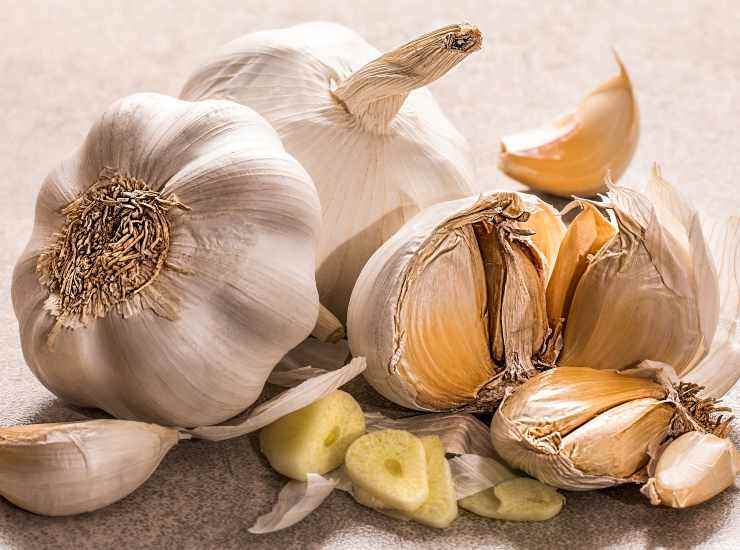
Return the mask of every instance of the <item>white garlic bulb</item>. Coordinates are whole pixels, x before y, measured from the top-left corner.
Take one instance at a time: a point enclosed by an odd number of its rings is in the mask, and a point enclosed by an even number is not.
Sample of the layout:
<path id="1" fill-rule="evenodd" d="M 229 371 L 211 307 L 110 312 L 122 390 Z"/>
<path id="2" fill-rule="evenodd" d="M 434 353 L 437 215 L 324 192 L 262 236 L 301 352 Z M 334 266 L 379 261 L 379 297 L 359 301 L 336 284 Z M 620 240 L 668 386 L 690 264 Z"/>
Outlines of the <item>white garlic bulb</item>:
<path id="1" fill-rule="evenodd" d="M 181 438 L 176 429 L 138 422 L 114 420 L 95 420 L 86 422 L 27 425 L 0 429 L 0 495 L 22 508 L 35 513 L 52 516 L 71 515 L 96 510 L 124 498 L 144 483 L 158 466 L 167 453 Z"/>
<path id="2" fill-rule="evenodd" d="M 545 245 L 563 236 L 564 228 L 553 209 L 532 195 L 495 190 L 484 194 L 431 206 L 407 223 L 373 255 L 364 268 L 353 291 L 348 314 L 348 339 L 353 354 L 367 357 L 366 379 L 378 392 L 399 405 L 419 410 L 442 411 L 463 407 L 492 408 L 506 387 L 535 373 L 535 362 L 548 354 L 549 345 L 544 286 L 552 257 L 545 256 L 537 247 L 536 235 L 548 233 Z"/>
<path id="3" fill-rule="evenodd" d="M 276 128 L 288 152 L 295 156 L 311 175 L 319 191 L 323 213 L 322 233 L 319 247 L 317 281 L 321 302 L 344 322 L 350 294 L 361 269 L 373 252 L 411 217 L 428 205 L 465 196 L 472 192 L 473 162 L 468 144 L 445 117 L 425 85 L 440 77 L 481 46 L 481 33 L 469 24 L 446 26 L 383 55 L 353 31 L 332 23 L 308 23 L 285 29 L 257 32 L 233 41 L 193 73 L 180 94 L 183 99 L 224 98 L 237 101 L 257 110 Z"/>
<path id="4" fill-rule="evenodd" d="M 38 379 L 57 396 L 81 406 L 98 407 L 117 417 L 189 427 L 214 424 L 240 413 L 256 400 L 275 363 L 313 330 L 319 307 L 314 277 L 320 210 L 317 193 L 307 172 L 286 152 L 271 126 L 253 110 L 229 101 L 188 102 L 157 94 L 136 94 L 118 101 L 105 111 L 92 128 L 81 148 L 49 174 L 39 193 L 33 235 L 14 272 L 12 293 L 25 360 Z"/>

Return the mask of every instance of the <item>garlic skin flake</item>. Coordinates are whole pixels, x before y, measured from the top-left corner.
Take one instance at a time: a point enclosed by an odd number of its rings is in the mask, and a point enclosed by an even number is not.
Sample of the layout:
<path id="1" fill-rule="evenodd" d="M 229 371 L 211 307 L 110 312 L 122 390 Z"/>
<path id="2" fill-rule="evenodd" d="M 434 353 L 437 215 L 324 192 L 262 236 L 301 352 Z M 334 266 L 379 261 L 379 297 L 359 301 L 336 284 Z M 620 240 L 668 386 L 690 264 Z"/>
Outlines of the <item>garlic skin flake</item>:
<path id="1" fill-rule="evenodd" d="M 320 212 L 317 192 L 308 174 L 284 149 L 274 129 L 254 111 L 231 101 L 188 102 L 157 94 L 136 94 L 117 101 L 98 118 L 80 149 L 50 173 L 38 194 L 34 232 L 14 271 L 12 293 L 25 360 L 38 379 L 57 396 L 76 405 L 101 408 L 116 417 L 186 427 L 216 424 L 243 411 L 256 400 L 275 364 L 314 329 L 319 307 L 314 275 Z M 105 307 L 95 269 L 142 273 L 152 260 L 147 251 L 136 252 L 143 242 L 157 250 L 158 271 L 140 288 L 126 288 L 128 279 L 111 274 L 115 291 L 128 290 L 122 299 Z M 81 204 L 95 213 L 80 213 L 87 224 L 106 217 L 129 221 L 117 227 L 125 236 L 117 242 L 116 225 L 98 224 L 98 233 L 69 223 Z M 100 289 L 81 312 L 74 309 L 75 292 L 60 289 Z M 65 247 L 84 259 L 73 264 L 59 251 L 63 241 Z M 138 224 L 159 203 L 157 223 Z M 74 276 L 59 282 L 59 266 L 69 266 Z M 169 246 L 156 248 L 162 236 L 169 237 Z"/>
<path id="2" fill-rule="evenodd" d="M 429 207 L 406 224 L 373 255 L 363 270 L 353 292 L 348 315 L 348 339 L 353 354 L 367 357 L 366 379 L 382 395 L 404 407 L 426 411 L 446 411 L 462 407 L 489 408 L 503 395 L 504 388 L 535 373 L 534 363 L 546 350 L 548 331 L 545 307 L 545 281 L 548 270 L 545 256 L 537 249 L 528 226 L 530 212 L 544 212 L 555 226 L 562 222 L 536 197 L 513 192 L 493 191 L 486 193 Z"/>
<path id="3" fill-rule="evenodd" d="M 86 422 L 28 425 L 0 429 L 0 495 L 21 508 L 39 514 L 50 516 L 72 515 L 96 510 L 124 498 L 147 480 L 167 453 L 181 438 L 175 429 L 137 422 L 113 420 L 95 420 Z"/>
<path id="4" fill-rule="evenodd" d="M 550 124 L 534 130 L 502 138 L 499 168 L 507 175 L 537 190 L 564 197 L 575 195 L 589 196 L 605 190 L 605 179 L 609 174 L 616 182 L 632 160 L 639 136 L 639 112 L 633 88 L 625 68 L 615 51 L 615 57 L 620 69 L 619 73 L 589 93 L 573 112 L 563 115 Z"/>
<path id="5" fill-rule="evenodd" d="M 740 455 L 731 441 L 709 434 L 693 431 L 684 434 L 667 444 L 662 450 L 655 465 L 653 474 L 648 482 L 641 490 L 654 505 L 661 504 L 676 508 L 684 508 L 695 505 L 710 499 L 734 484 L 736 477 L 740 471 Z"/>
<path id="6" fill-rule="evenodd" d="M 647 359 L 670 364 L 679 376 L 688 372 L 706 355 L 711 346 L 716 331 L 719 307 L 719 292 L 717 276 L 698 215 L 661 176 L 655 165 L 645 193 L 613 185 L 604 203 L 592 203 L 612 210 L 617 234 L 608 237 L 609 223 L 593 208 L 586 205 L 583 213 L 598 218 L 596 224 L 607 231 L 606 239 L 597 236 L 596 244 L 604 243 L 595 253 L 588 247 L 587 268 L 570 271 L 571 277 L 561 277 L 561 263 L 567 262 L 574 251 L 571 235 L 583 227 L 579 215 L 566 233 L 548 289 L 548 297 L 571 293 L 572 297 L 568 306 L 557 311 L 555 300 L 549 304 L 551 323 L 559 316 L 565 319 L 563 349 L 557 361 L 558 365 L 604 369 L 622 369 Z"/>
<path id="7" fill-rule="evenodd" d="M 319 191 L 323 214 L 322 232 L 318 250 L 317 281 L 321 302 L 344 323 L 351 290 L 365 262 L 382 243 L 415 214 L 428 205 L 465 196 L 473 190 L 474 165 L 468 143 L 444 115 L 425 85 L 439 78 L 480 47 L 482 39 L 479 30 L 470 24 L 450 25 L 424 35 L 383 55 L 350 29 L 333 23 L 314 22 L 288 28 L 252 33 L 230 43 L 193 73 L 180 94 L 185 99 L 226 98 L 254 108 L 274 126 L 289 152 L 297 158 L 312 177 Z"/>

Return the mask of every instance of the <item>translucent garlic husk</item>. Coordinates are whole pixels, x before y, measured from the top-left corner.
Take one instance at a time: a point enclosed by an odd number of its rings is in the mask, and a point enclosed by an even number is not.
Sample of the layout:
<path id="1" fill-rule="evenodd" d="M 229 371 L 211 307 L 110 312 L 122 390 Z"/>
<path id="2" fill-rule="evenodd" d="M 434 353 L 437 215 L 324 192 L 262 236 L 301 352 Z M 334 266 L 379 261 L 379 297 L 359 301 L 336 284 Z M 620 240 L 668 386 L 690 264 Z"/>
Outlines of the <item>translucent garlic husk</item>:
<path id="1" fill-rule="evenodd" d="M 138 422 L 114 420 L 95 420 L 86 422 L 28 425 L 0 429 L 0 494 L 14 504 L 33 513 L 51 516 L 71 515 L 96 510 L 124 498 L 147 480 L 167 453 L 181 438 L 177 430 Z"/>
<path id="2" fill-rule="evenodd" d="M 569 490 L 591 490 L 631 482 L 646 481 L 645 468 L 650 459 L 650 454 L 667 436 L 674 420 L 676 403 L 668 399 L 669 391 L 664 385 L 645 378 L 587 368 L 559 367 L 542 373 L 530 379 L 504 400 L 492 421 L 491 432 L 493 447 L 510 465 L 526 472 L 546 484 Z"/>
<path id="3" fill-rule="evenodd" d="M 550 240 L 563 233 L 563 224 L 550 207 L 535 197 L 515 192 L 493 191 L 481 195 L 432 206 L 411 220 L 377 251 L 366 265 L 354 289 L 349 309 L 348 336 L 352 354 L 366 356 L 369 363 L 364 376 L 376 390 L 397 404 L 418 410 L 443 411 L 461 408 L 492 408 L 508 385 L 515 384 L 533 374 L 537 362 L 548 355 L 549 333 L 546 319 L 544 287 L 550 259 L 540 252 L 535 241 L 537 234 L 548 232 Z"/>
<path id="4" fill-rule="evenodd" d="M 227 98 L 255 109 L 273 125 L 290 153 L 302 163 L 318 187 L 324 217 L 317 259 L 317 282 L 322 303 L 344 322 L 351 291 L 364 264 L 378 247 L 424 207 L 440 202 L 464 197 L 473 191 L 474 163 L 467 141 L 451 124 L 425 86 L 443 75 L 480 47 L 482 39 L 479 30 L 470 24 L 448 25 L 383 54 L 351 30 L 333 23 L 313 22 L 288 28 L 251 33 L 226 45 L 192 74 L 180 94 L 184 99 Z"/>
<path id="5" fill-rule="evenodd" d="M 695 505 L 710 499 L 734 484 L 736 477 L 740 471 L 740 454 L 730 440 L 697 431 L 690 431 L 666 444 L 660 451 L 649 480 L 641 490 L 655 506 L 659 504 L 676 508 L 683 508 Z"/>
<path id="6" fill-rule="evenodd" d="M 573 111 L 560 117 L 552 123 L 536 129 L 504 137 L 501 142 L 500 169 L 509 176 L 538 190 L 564 197 L 593 195 L 606 190 L 605 178 L 610 175 L 616 182 L 628 166 L 636 148 L 639 136 L 639 110 L 630 79 L 624 66 L 615 51 L 615 57 L 620 69 L 619 73 L 589 93 Z"/>
<path id="7" fill-rule="evenodd" d="M 692 369 L 708 352 L 716 330 L 719 300 L 717 274 L 697 214 L 661 176 L 656 166 L 644 193 L 621 187 L 611 187 L 604 203 L 575 202 L 584 209 L 570 226 L 563 240 L 553 274 L 548 283 L 548 316 L 553 329 L 564 322 L 563 349 L 556 363 L 562 366 L 620 369 L 647 359 L 663 362 L 672 366 L 680 376 Z M 604 217 L 594 205 L 608 209 L 612 215 L 611 220 Z"/>
<path id="8" fill-rule="evenodd" d="M 13 273 L 12 295 L 25 360 L 38 379 L 54 394 L 73 404 L 100 408 L 117 417 L 187 427 L 215 424 L 240 413 L 256 400 L 275 364 L 314 329 L 319 307 L 314 275 L 320 211 L 316 189 L 306 171 L 284 149 L 277 134 L 261 116 L 244 106 L 228 101 L 188 102 L 157 94 L 137 94 L 121 99 L 108 108 L 94 124 L 81 148 L 50 173 L 38 194 L 34 232 Z M 90 239 L 107 238 L 104 224 L 94 231 L 72 223 L 94 224 L 113 215 L 130 223 L 111 222 L 111 232 L 120 230 L 128 240 L 91 242 L 104 251 L 90 255 Z M 151 257 L 142 243 L 157 251 L 157 271 L 141 286 L 128 288 L 127 275 L 140 273 Z M 92 265 L 110 268 L 113 282 L 95 280 L 83 263 L 65 264 L 65 258 L 92 258 Z M 87 289 L 90 282 L 94 293 L 77 301 L 73 291 L 64 310 L 64 289 Z M 96 193 L 118 192 L 116 185 L 132 187 L 114 201 Z M 136 225 L 157 206 L 157 224 Z M 83 221 L 68 221 L 81 205 L 93 209 L 78 213 Z M 61 243 L 77 243 L 72 254 L 60 251 Z M 57 282 L 58 273 L 64 274 L 71 286 Z M 100 298 L 109 283 L 113 285 L 105 301 Z"/>

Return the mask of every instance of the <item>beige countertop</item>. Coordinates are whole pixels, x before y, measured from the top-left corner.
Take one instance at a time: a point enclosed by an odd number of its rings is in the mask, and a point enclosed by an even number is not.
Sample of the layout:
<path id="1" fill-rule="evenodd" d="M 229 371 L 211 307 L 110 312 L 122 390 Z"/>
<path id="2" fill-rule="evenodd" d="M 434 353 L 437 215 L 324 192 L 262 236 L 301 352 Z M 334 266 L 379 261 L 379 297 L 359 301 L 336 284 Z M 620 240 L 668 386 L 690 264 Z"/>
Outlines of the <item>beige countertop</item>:
<path id="1" fill-rule="evenodd" d="M 30 233 L 35 196 L 45 174 L 80 143 L 94 118 L 113 100 L 133 92 L 150 91 L 175 94 L 194 65 L 220 44 L 248 32 L 320 19 L 336 21 L 352 27 L 380 49 L 392 48 L 420 33 L 448 23 L 469 19 L 485 33 L 485 47 L 431 88 L 455 125 L 471 140 L 482 181 L 493 187 L 519 187 L 495 170 L 498 139 L 504 134 L 534 126 L 575 105 L 582 95 L 616 70 L 609 47 L 615 44 L 631 73 L 642 112 L 642 139 L 625 180 L 641 181 L 653 161 L 660 161 L 664 172 L 707 217 L 740 213 L 740 61 L 740 5 L 733 1 L 651 2 L 586 0 L 558 2 L 532 0 L 447 2 L 382 0 L 362 4 L 337 0 L 209 2 L 182 1 L 78 2 L 3 1 L 0 28 L 0 105 L 3 116 L 0 159 L 0 425 L 80 419 L 39 385 L 24 365 L 9 295 L 12 268 Z M 415 524 L 395 521 L 358 506 L 344 493 L 333 493 L 316 513 L 287 531 L 260 537 L 246 531 L 256 517 L 269 509 L 284 480 L 267 468 L 250 436 L 221 443 L 184 442 L 169 455 L 148 483 L 124 500 L 98 512 L 70 518 L 44 518 L 21 511 L 0 498 L 0 547 L 9 549 L 202 548 L 457 548 L 731 548 L 740 545 L 739 490 L 732 488 L 710 502 L 685 511 L 651 508 L 633 486 L 567 496 L 565 511 L 548 523 L 534 524 L 492 522 L 464 513 L 451 529 L 441 532 Z M 361 400 L 380 402 L 360 380 L 348 386 Z M 726 400 L 738 411 L 740 393 L 737 387 Z"/>

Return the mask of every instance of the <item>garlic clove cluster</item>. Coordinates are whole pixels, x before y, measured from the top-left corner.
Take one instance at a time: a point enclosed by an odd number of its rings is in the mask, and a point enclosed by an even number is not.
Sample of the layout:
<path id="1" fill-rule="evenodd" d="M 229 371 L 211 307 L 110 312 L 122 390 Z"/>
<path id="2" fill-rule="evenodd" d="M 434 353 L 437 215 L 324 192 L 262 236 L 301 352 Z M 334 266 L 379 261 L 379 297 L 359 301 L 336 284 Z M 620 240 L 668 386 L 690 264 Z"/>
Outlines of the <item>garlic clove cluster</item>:
<path id="1" fill-rule="evenodd" d="M 730 440 L 713 435 L 696 431 L 692 431 L 684 434 L 667 444 L 660 453 L 649 481 L 641 490 L 655 505 L 660 504 L 676 508 L 683 508 L 695 505 L 710 499 L 735 483 L 736 477 L 740 471 L 740 455 Z"/>
<path id="2" fill-rule="evenodd" d="M 33 513 L 51 516 L 71 515 L 96 510 L 124 498 L 145 482 L 158 466 L 169 450 L 178 442 L 180 435 L 175 429 L 137 422 L 113 420 L 96 420 L 76 423 L 27 425 L 0 429 L 0 494 L 14 504 Z"/>
<path id="3" fill-rule="evenodd" d="M 605 190 L 605 179 L 609 174 L 616 181 L 627 168 L 635 151 L 639 135 L 639 112 L 633 88 L 625 67 L 615 53 L 620 72 L 587 95 L 573 112 L 563 115 L 552 123 L 537 129 L 505 137 L 501 140 L 500 169 L 509 176 L 535 189 L 559 196 L 592 195 Z"/>
<path id="4" fill-rule="evenodd" d="M 317 282 L 322 303 L 344 323 L 353 286 L 364 264 L 380 245 L 423 208 L 436 203 L 468 196 L 474 189 L 474 164 L 468 143 L 446 117 L 425 85 L 443 76 L 481 47 L 481 32 L 471 24 L 447 25 L 383 54 L 350 29 L 337 24 L 317 22 L 247 35 L 230 43 L 194 71 L 183 88 L 181 98 L 192 100 L 222 98 L 234 100 L 256 110 L 272 124 L 288 150 L 306 169 L 316 184 L 321 198 L 323 221 L 317 260 Z"/>
<path id="5" fill-rule="evenodd" d="M 153 421 L 161 424 L 188 427 L 215 424 L 239 414 L 256 400 L 275 364 L 314 329 L 319 307 L 314 275 L 320 212 L 317 192 L 308 174 L 285 150 L 273 128 L 253 110 L 229 101 L 188 102 L 157 94 L 136 94 L 117 101 L 98 118 L 80 149 L 49 174 L 38 196 L 33 234 L 14 271 L 12 294 L 25 360 L 38 379 L 57 396 L 75 404 L 100 408 L 119 418 Z"/>
<path id="6" fill-rule="evenodd" d="M 557 361 L 559 365 L 605 369 L 621 369 L 647 359 L 669 363 L 680 376 L 692 369 L 707 353 L 716 330 L 718 309 L 718 284 L 713 262 L 697 214 L 660 175 L 655 166 L 645 193 L 621 187 L 612 187 L 605 203 L 593 203 L 612 210 L 613 220 L 608 220 L 594 207 L 582 201 L 577 201 L 584 209 L 566 232 L 548 288 L 548 315 L 551 323 L 564 322 L 563 349 Z"/>
<path id="7" fill-rule="evenodd" d="M 348 318 L 348 338 L 353 354 L 367 356 L 366 380 L 385 397 L 405 407 L 429 411 L 442 411 L 463 407 L 491 407 L 502 395 L 505 387 L 524 379 L 535 372 L 534 362 L 547 351 L 549 329 L 546 320 L 545 285 L 549 270 L 546 256 L 538 249 L 527 226 L 532 212 L 538 214 L 534 227 L 563 227 L 556 215 L 535 197 L 514 192 L 492 191 L 480 195 L 432 206 L 411 220 L 377 251 L 366 265 L 353 291 Z"/>

